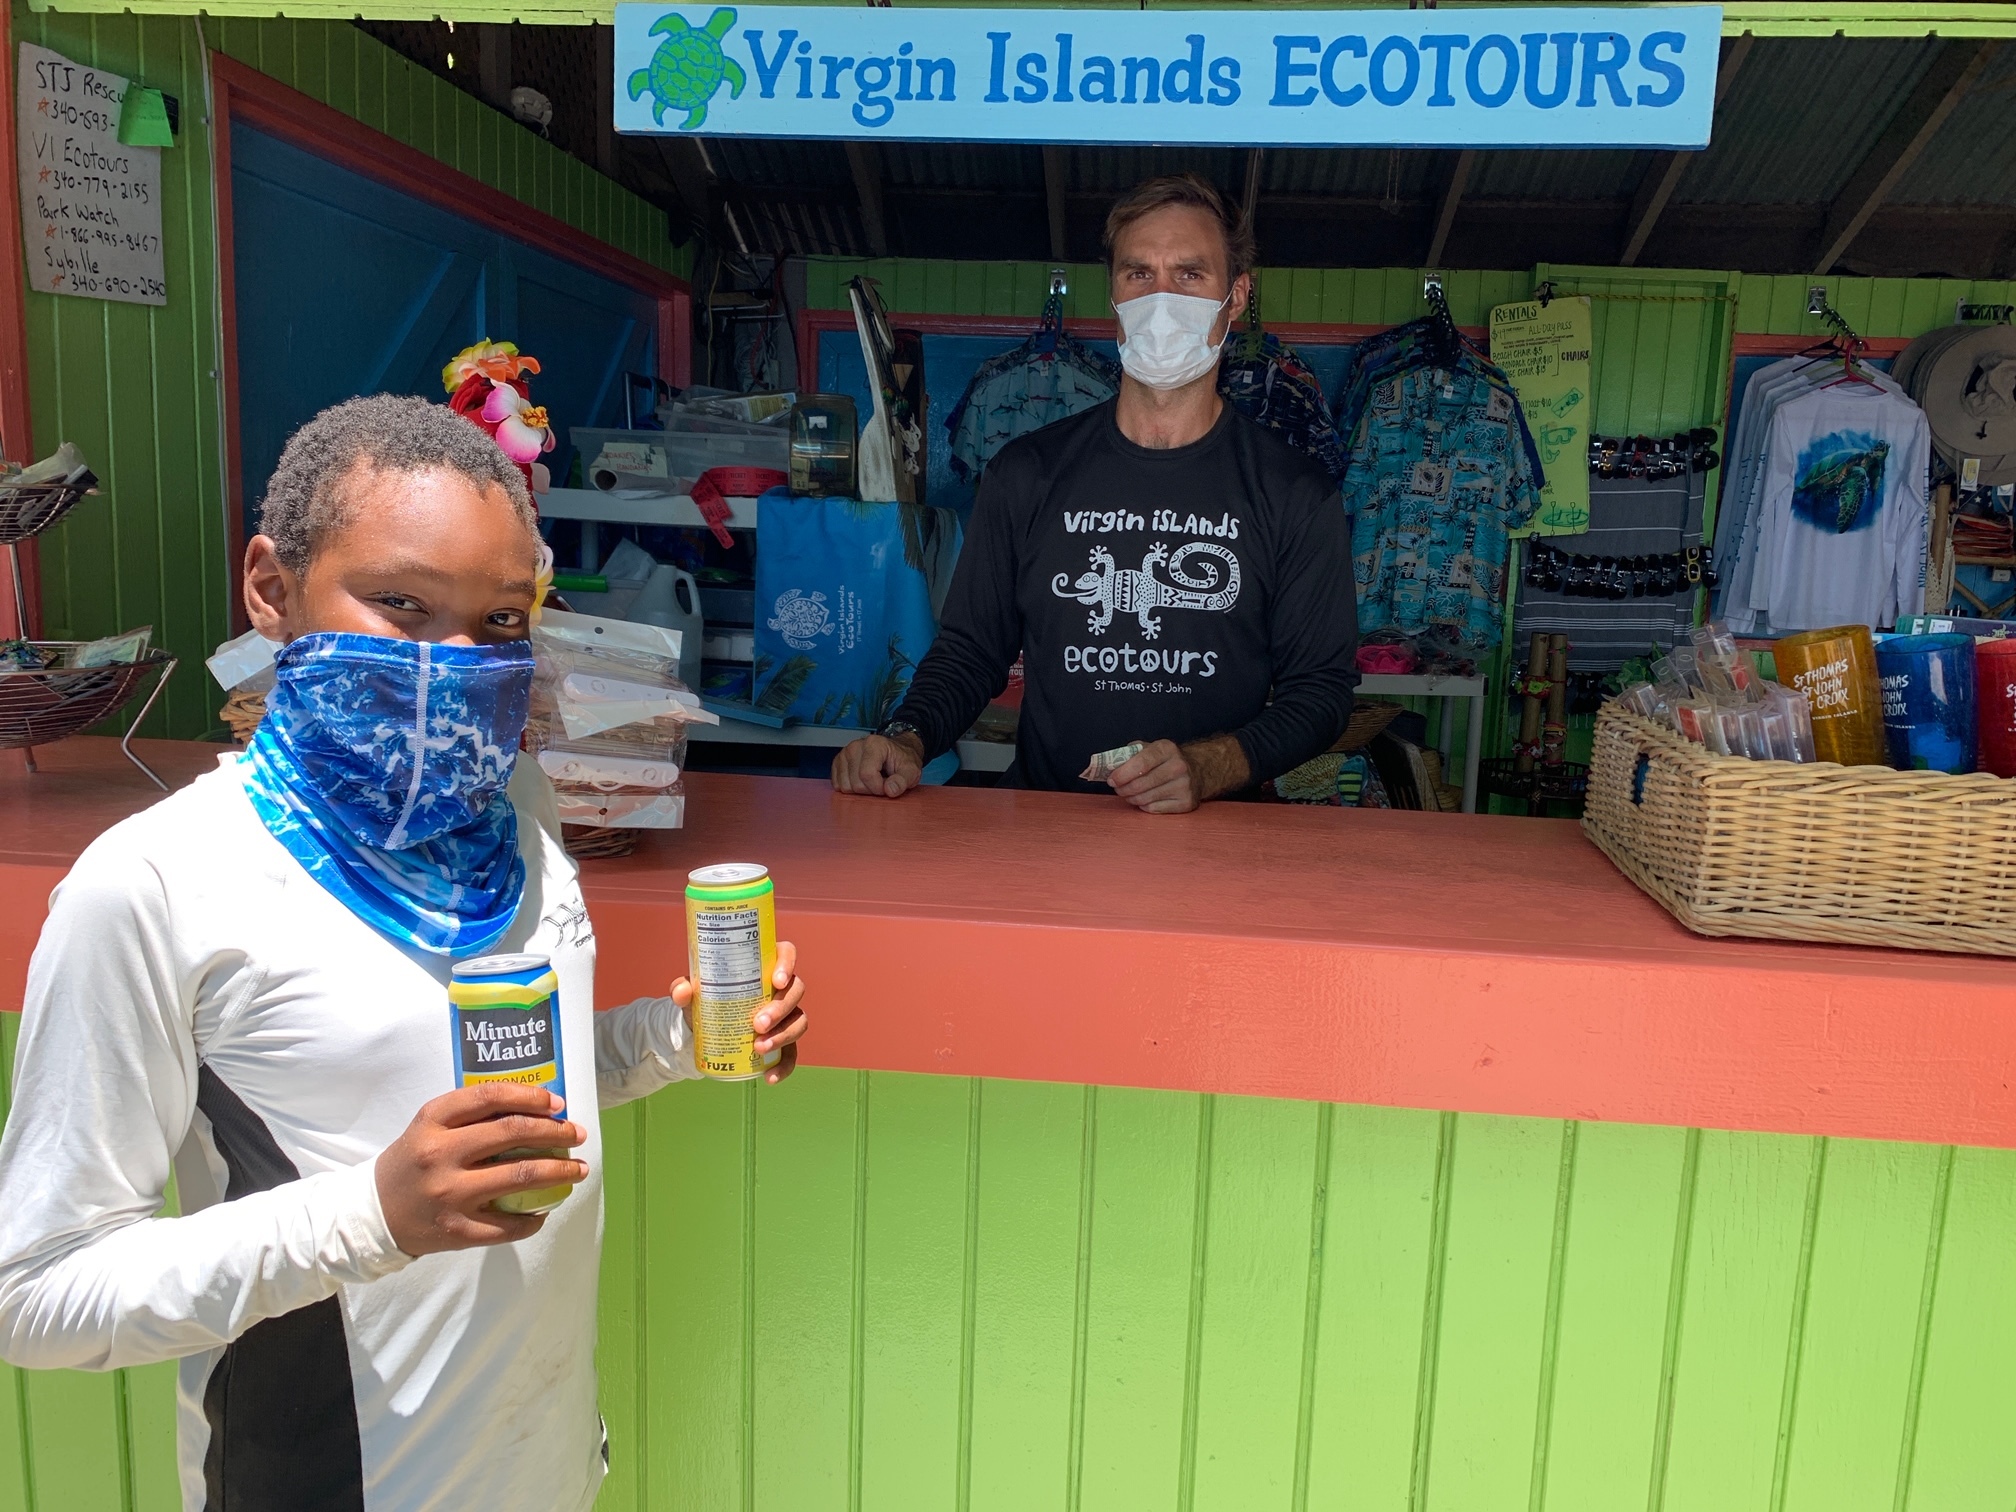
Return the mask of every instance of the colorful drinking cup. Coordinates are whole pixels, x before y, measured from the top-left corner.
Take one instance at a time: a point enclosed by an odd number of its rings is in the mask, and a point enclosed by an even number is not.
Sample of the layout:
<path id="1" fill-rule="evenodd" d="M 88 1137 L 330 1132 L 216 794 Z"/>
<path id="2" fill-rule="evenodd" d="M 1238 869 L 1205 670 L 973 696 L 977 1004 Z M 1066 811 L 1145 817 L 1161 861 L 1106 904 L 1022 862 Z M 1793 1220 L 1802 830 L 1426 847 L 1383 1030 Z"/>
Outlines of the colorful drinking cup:
<path id="1" fill-rule="evenodd" d="M 1810 704 L 1817 761 L 1852 765 L 1888 765 L 1887 750 L 1874 643 L 1868 627 L 1856 625 L 1805 632 L 1781 638 L 1773 648 L 1779 683 L 1805 692 Z"/>
<path id="2" fill-rule="evenodd" d="M 1876 659 L 1882 692 L 1884 724 L 1892 765 L 1900 769 L 1963 773 L 1975 771 L 1977 742 L 1975 645 L 1972 635 L 1946 634 L 1895 636 L 1876 644 Z"/>

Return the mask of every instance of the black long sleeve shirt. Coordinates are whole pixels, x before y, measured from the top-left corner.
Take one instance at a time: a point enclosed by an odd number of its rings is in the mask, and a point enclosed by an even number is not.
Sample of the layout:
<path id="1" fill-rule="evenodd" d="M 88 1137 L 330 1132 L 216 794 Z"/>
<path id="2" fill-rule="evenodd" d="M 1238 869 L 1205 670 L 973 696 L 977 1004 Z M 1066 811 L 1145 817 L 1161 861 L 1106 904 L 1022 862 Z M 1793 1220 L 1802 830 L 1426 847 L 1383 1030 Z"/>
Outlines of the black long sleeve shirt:
<path id="1" fill-rule="evenodd" d="M 936 639 L 894 716 L 918 727 L 929 757 L 950 748 L 1003 686 L 1018 651 L 1023 655 L 1025 683 L 1017 760 L 1022 785 L 1047 790 L 1104 792 L 1077 778 L 1092 754 L 1136 741 L 1191 741 L 1230 732 L 1243 748 L 1256 783 L 1280 775 L 1328 748 L 1347 724 L 1357 681 L 1355 595 L 1347 522 L 1337 489 L 1322 467 L 1227 406 L 1206 437 L 1185 447 L 1151 451 L 1125 439 L 1109 402 L 1010 443 L 986 469 Z"/>

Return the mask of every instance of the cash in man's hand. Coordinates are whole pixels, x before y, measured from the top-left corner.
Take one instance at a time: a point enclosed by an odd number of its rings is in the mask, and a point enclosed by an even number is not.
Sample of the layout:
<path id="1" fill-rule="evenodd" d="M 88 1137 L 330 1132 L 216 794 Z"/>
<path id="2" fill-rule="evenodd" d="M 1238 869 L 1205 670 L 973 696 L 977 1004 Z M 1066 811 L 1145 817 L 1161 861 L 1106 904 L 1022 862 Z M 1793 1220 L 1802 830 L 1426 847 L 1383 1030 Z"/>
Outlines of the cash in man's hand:
<path id="1" fill-rule="evenodd" d="M 1091 757 L 1086 768 L 1080 775 L 1080 780 L 1090 782 L 1104 782 L 1109 780 L 1113 772 L 1137 755 L 1145 748 L 1144 743 L 1138 742 L 1096 754 Z"/>

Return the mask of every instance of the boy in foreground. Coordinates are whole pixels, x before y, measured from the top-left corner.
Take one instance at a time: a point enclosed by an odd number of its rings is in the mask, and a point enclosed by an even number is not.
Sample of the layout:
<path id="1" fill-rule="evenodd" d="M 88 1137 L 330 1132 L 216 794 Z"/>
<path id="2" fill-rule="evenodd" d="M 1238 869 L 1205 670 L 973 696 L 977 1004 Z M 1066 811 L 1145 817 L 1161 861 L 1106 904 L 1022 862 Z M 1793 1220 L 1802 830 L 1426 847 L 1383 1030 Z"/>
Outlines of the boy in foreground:
<path id="1" fill-rule="evenodd" d="M 29 973 L 11 1113 L 0 1150 L 0 1356 L 19 1367 L 103 1369 L 180 1359 L 178 1448 L 188 1512 L 578 1511 L 591 1505 L 607 1465 L 593 1370 L 601 1214 L 599 1110 L 695 1075 L 682 980 L 670 996 L 593 1013 L 594 938 L 546 778 L 516 756 L 529 695 L 537 538 L 522 476 L 484 432 L 443 407 L 380 395 L 325 410 L 289 440 L 246 555 L 245 603 L 253 627 L 284 645 L 265 723 L 248 751 L 97 839 L 56 891 Z M 453 1091 L 446 987 L 453 961 L 521 951 L 551 957 L 570 1105 L 538 1087 L 502 1082 Z M 805 1026 L 792 946 L 780 945 L 774 999 L 755 1016 L 758 1051 L 783 1050 L 770 1081 L 790 1073 Z M 573 1193 L 546 1216 L 498 1212 L 498 1197 L 571 1181 Z M 172 1168 L 184 1217 L 158 1218 Z M 558 1155 L 493 1161 L 529 1147 Z"/>

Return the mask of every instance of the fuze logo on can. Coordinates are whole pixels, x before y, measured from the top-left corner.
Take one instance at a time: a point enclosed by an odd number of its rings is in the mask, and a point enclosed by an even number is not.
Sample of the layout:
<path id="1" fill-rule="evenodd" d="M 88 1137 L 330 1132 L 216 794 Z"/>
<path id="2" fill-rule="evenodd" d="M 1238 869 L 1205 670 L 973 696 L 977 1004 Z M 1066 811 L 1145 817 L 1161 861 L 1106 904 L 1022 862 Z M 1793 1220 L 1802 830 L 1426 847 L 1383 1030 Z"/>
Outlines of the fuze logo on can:
<path id="1" fill-rule="evenodd" d="M 706 1077 L 723 1080 L 751 1080 L 779 1061 L 782 1051 L 774 1049 L 760 1058 L 755 1055 L 752 1017 L 771 997 L 770 979 L 776 963 L 774 888 L 765 866 L 739 863 L 704 867 L 690 872 L 687 899 L 690 973 L 696 989 L 692 1012 L 697 1067 Z"/>
<path id="2" fill-rule="evenodd" d="M 505 1080 L 544 1087 L 565 1100 L 564 1062 L 559 1025 L 558 980 L 546 955 L 515 954 L 472 959 L 452 966 L 449 994 L 456 1086 L 465 1087 Z M 537 1213 L 551 1210 L 567 1197 L 572 1185 L 564 1183 L 500 1197 L 491 1205 L 504 1212 Z M 516 1149 L 497 1157 L 500 1162 L 535 1154 L 567 1159 L 569 1151 Z"/>

